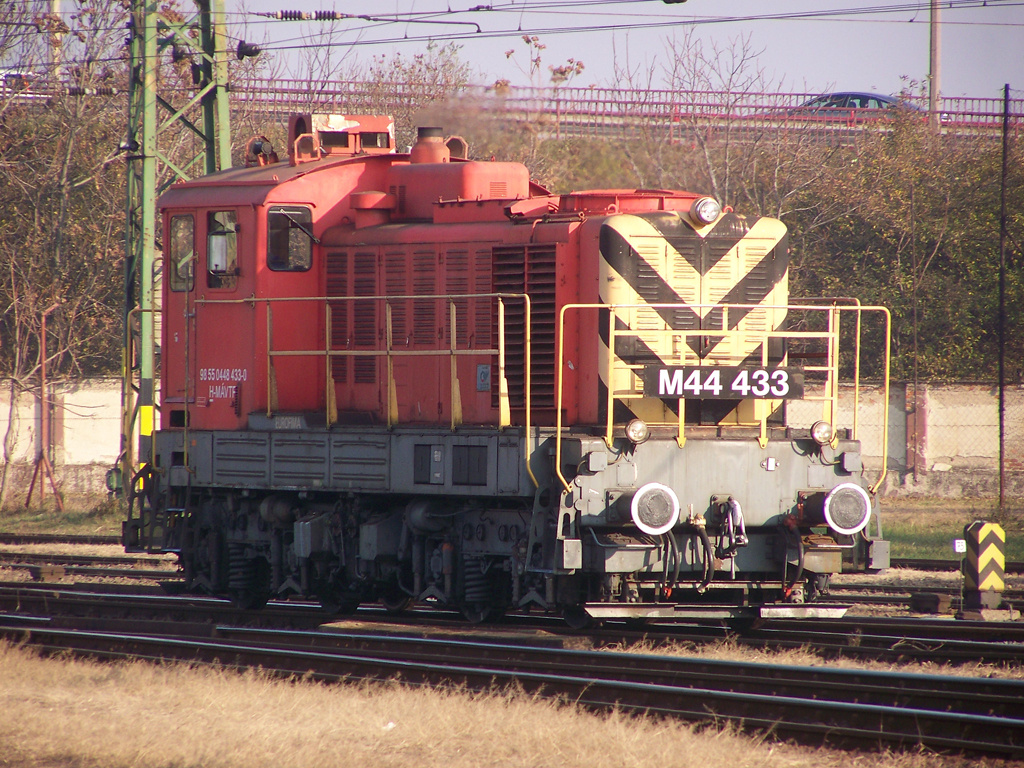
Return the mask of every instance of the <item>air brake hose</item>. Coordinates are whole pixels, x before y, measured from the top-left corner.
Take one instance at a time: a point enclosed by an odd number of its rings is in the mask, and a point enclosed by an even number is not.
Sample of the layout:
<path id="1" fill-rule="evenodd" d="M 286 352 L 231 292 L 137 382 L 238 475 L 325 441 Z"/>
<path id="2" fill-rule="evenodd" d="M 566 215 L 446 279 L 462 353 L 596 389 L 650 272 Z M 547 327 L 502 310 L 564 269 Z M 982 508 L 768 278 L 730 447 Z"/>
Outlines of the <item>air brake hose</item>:
<path id="1" fill-rule="evenodd" d="M 713 579 L 715 571 L 714 558 L 714 551 L 709 537 L 704 525 L 693 525 L 694 530 L 696 531 L 702 542 L 704 550 L 704 577 L 702 582 L 697 589 L 698 593 L 704 593 Z"/>
<path id="2" fill-rule="evenodd" d="M 672 581 L 670 586 L 673 588 L 677 585 L 681 568 L 682 560 L 682 556 L 674 534 L 670 532 L 671 540 L 671 546 L 673 551 L 674 561 L 674 565 Z"/>
<path id="3" fill-rule="evenodd" d="M 804 571 L 805 557 L 805 549 L 802 537 L 797 529 L 787 520 L 787 530 L 795 536 L 797 544 L 798 558 L 798 566 L 795 574 L 786 587 L 784 593 L 785 597 L 789 597 L 796 584 L 801 580 Z M 784 579 L 788 558 L 784 557 L 783 569 Z"/>

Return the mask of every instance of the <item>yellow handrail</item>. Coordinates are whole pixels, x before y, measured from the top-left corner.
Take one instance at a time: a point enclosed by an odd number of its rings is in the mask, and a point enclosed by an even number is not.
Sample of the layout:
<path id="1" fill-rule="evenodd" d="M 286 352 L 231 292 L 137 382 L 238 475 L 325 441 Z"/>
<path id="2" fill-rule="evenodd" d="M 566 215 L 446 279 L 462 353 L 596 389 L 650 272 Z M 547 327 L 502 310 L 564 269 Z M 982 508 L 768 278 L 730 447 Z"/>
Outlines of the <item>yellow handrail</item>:
<path id="1" fill-rule="evenodd" d="M 387 424 L 389 428 L 397 424 L 397 400 L 392 363 L 396 357 L 451 356 L 451 426 L 453 430 L 462 423 L 461 388 L 457 370 L 457 357 L 462 356 L 497 355 L 500 379 L 498 383 L 499 397 L 498 426 L 503 428 L 511 425 L 511 412 L 505 367 L 506 357 L 505 300 L 521 300 L 524 307 L 524 400 L 525 410 L 523 427 L 525 432 L 524 449 L 527 473 L 536 488 L 540 485 L 530 465 L 530 442 L 532 438 L 532 398 L 531 301 L 529 295 L 514 293 L 301 297 L 251 297 L 243 299 L 198 299 L 196 305 L 266 305 L 267 415 L 271 417 L 277 409 L 276 377 L 273 359 L 280 357 L 323 356 L 327 364 L 325 403 L 328 427 L 337 420 L 330 361 L 333 357 L 387 357 Z M 450 344 L 447 349 L 401 350 L 394 348 L 391 304 L 403 300 L 443 300 L 448 302 Z M 383 301 L 385 308 L 385 349 L 331 350 L 332 317 L 330 303 L 345 301 Z M 273 306 L 277 304 L 323 302 L 325 306 L 325 339 L 323 349 L 305 349 L 277 350 L 273 348 Z M 456 333 L 456 300 L 497 299 L 498 348 L 458 349 Z"/>
<path id="2" fill-rule="evenodd" d="M 614 400 L 643 398 L 643 391 L 635 388 L 619 391 L 615 389 L 616 373 L 623 371 L 631 372 L 635 379 L 646 365 L 624 363 L 615 353 L 617 337 L 632 336 L 647 339 L 668 338 L 682 342 L 681 349 L 663 362 L 667 365 L 687 365 L 687 339 L 710 335 L 741 340 L 748 346 L 760 345 L 762 365 L 768 365 L 768 342 L 773 339 L 798 340 L 824 339 L 827 351 L 825 365 L 802 365 L 805 371 L 825 373 L 825 382 L 822 396 L 823 416 L 834 426 L 838 418 L 840 343 L 840 318 L 844 312 L 855 312 L 854 409 L 853 438 L 859 439 L 862 316 L 864 312 L 882 313 L 885 326 L 885 351 L 883 392 L 882 459 L 882 474 L 870 489 L 875 492 L 887 474 L 891 315 L 885 307 L 860 305 L 855 299 L 833 300 L 830 306 L 808 304 L 778 305 L 740 304 L 721 305 L 665 304 L 570 304 L 562 307 L 559 315 L 556 387 L 556 441 L 555 452 L 556 474 L 567 491 L 572 489 L 561 471 L 564 350 L 566 318 L 570 312 L 608 311 L 608 357 L 605 367 L 607 389 L 605 441 L 611 448 L 614 438 Z M 676 309 L 722 309 L 721 328 L 689 330 L 671 328 L 666 322 L 664 328 L 625 329 L 616 328 L 617 311 Z M 786 312 L 827 313 L 827 331 L 765 330 L 729 328 L 729 310 L 766 311 L 782 310 Z M 767 421 L 774 408 L 756 401 L 754 409 L 754 421 L 741 421 L 737 418 L 736 426 L 758 426 L 758 442 L 763 447 L 768 444 Z M 677 443 L 681 449 L 685 444 L 685 406 L 681 399 L 678 411 Z M 840 306 L 837 301 L 851 301 L 851 306 Z M 708 361 L 696 360 L 695 366 L 708 365 Z M 724 365 L 723 360 L 717 359 L 710 365 Z M 820 399 L 808 395 L 807 400 Z M 738 358 L 734 364 L 744 362 Z"/>

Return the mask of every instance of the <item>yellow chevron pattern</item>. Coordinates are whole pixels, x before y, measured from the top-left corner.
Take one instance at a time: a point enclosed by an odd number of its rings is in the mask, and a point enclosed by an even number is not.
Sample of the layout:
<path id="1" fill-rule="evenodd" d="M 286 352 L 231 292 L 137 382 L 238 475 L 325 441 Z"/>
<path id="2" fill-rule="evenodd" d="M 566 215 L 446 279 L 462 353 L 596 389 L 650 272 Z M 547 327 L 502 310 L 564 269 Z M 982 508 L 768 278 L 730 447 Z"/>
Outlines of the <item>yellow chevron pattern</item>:
<path id="1" fill-rule="evenodd" d="M 1005 532 L 999 524 L 976 521 L 965 528 L 965 537 L 967 541 L 967 553 L 964 566 L 965 588 L 972 591 L 990 591 L 1003 592 L 1005 588 Z"/>
<path id="2" fill-rule="evenodd" d="M 609 217 L 605 223 L 629 249 L 629 257 L 610 258 L 603 252 L 600 267 L 601 300 L 608 304 L 651 304 L 681 302 L 690 306 L 689 311 L 659 310 L 645 306 L 615 310 L 617 325 L 637 333 L 624 335 L 623 339 L 638 339 L 638 346 L 668 365 L 697 364 L 701 359 L 681 335 L 671 335 L 664 331 L 721 328 L 724 320 L 729 327 L 754 332 L 778 329 L 785 320 L 788 297 L 788 270 L 776 276 L 764 261 L 786 236 L 786 227 L 775 219 L 759 218 L 722 254 L 709 256 L 705 242 L 722 220 L 697 230 L 681 215 L 671 228 L 675 235 L 668 238 L 663 213 L 660 227 L 641 215 L 623 214 Z M 643 390 L 639 375 L 618 365 L 612 382 L 605 382 L 635 415 L 651 423 L 673 423 L 678 417 L 661 399 L 627 396 Z M 760 349 L 757 340 L 709 336 L 703 358 L 705 364 L 739 365 Z M 743 402 L 719 423 L 750 423 L 776 410 L 782 401 L 749 400 Z M 723 318 L 722 304 L 758 304 L 737 322 L 736 314 Z M 599 347 L 602 380 L 607 377 L 609 350 L 604 342 Z M 734 216 L 729 226 L 746 229 L 745 221 Z"/>

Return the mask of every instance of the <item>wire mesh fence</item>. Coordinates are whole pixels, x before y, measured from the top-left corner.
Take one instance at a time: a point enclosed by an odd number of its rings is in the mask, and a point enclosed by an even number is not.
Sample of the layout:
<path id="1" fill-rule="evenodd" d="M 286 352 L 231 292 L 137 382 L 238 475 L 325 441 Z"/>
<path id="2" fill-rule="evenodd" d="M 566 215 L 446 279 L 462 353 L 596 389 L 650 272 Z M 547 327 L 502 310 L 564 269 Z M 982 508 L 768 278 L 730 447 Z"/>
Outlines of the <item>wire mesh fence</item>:
<path id="1" fill-rule="evenodd" d="M 738 93 L 718 91 L 644 90 L 568 86 L 542 87 L 500 85 L 472 85 L 447 89 L 435 83 L 254 79 L 232 86 L 233 105 L 272 120 L 286 119 L 294 111 L 317 111 L 356 114 L 406 111 L 411 105 L 421 107 L 442 101 L 472 108 L 506 124 L 525 124 L 555 139 L 568 137 L 621 138 L 656 132 L 671 141 L 684 141 L 691 132 L 716 127 L 738 133 L 769 129 L 809 132 L 824 136 L 853 136 L 865 130 L 873 129 L 900 114 L 926 122 L 930 118 L 926 96 L 903 95 L 891 104 L 849 100 L 830 106 L 815 105 L 820 93 Z M 1003 111 L 1001 99 L 957 97 L 944 99 L 938 119 L 944 134 L 999 137 Z M 1024 99 L 1013 99 L 1009 105 L 1011 116 L 1024 116 Z"/>

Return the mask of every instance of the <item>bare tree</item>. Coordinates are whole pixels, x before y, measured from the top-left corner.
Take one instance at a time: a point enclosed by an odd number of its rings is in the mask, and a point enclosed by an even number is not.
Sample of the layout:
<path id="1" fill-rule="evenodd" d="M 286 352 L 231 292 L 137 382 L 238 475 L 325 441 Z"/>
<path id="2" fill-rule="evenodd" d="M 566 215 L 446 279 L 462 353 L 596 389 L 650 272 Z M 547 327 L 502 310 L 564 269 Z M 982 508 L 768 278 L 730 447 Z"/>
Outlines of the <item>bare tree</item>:
<path id="1" fill-rule="evenodd" d="M 122 50 L 125 11 L 117 0 L 81 1 L 69 16 L 67 27 L 60 19 L 38 14 L 40 3 L 29 7 L 35 23 L 16 27 L 22 32 L 5 38 L 3 56 L 21 61 L 21 72 L 33 74 L 24 88 L 5 94 L 0 127 L 0 307 L 0 371 L 8 380 L 11 396 L 10 427 L 3 441 L 4 463 L 0 473 L 0 505 L 5 497 L 14 443 L 16 404 L 19 394 L 32 388 L 41 363 L 39 337 L 41 313 L 55 304 L 61 305 L 48 319 L 47 365 L 58 375 L 108 372 L 117 365 L 122 295 L 123 169 L 117 160 L 122 139 L 123 105 L 117 94 L 124 92 L 125 72 Z"/>

